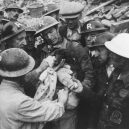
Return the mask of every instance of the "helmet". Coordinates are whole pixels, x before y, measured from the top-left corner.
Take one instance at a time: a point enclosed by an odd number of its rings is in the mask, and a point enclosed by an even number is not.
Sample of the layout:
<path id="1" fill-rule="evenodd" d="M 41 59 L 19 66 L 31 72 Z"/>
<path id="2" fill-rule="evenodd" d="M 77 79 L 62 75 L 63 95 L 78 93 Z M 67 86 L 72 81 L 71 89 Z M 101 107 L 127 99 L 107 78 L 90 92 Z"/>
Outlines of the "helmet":
<path id="1" fill-rule="evenodd" d="M 42 19 L 42 24 L 39 25 L 39 30 L 37 30 L 35 36 L 40 35 L 38 34 L 49 28 L 59 24 L 59 22 L 54 18 L 50 16 L 44 16 Z"/>
<path id="2" fill-rule="evenodd" d="M 84 7 L 81 3 L 77 2 L 66 2 L 61 5 L 59 14 L 64 18 L 75 18 L 79 17 L 80 13 L 83 11 Z"/>
<path id="3" fill-rule="evenodd" d="M 47 11 L 44 15 L 45 16 L 49 15 L 54 12 L 58 12 L 59 11 L 59 7 L 55 4 L 54 3 L 50 3 L 48 4 L 47 4 L 45 8 L 46 8 L 46 12 Z"/>
<path id="4" fill-rule="evenodd" d="M 36 29 L 35 31 L 34 27 L 27 27 L 26 29 L 25 27 L 25 31 L 30 33 L 35 34 L 36 33 Z"/>
<path id="5" fill-rule="evenodd" d="M 19 13 L 19 14 L 24 12 L 23 11 L 19 6 L 18 8 L 17 4 L 13 3 L 14 4 L 10 4 L 5 10 L 6 12 L 10 11 L 14 9 L 17 9 Z"/>
<path id="6" fill-rule="evenodd" d="M 4 77 L 17 77 L 22 76 L 26 74 L 31 71 L 34 67 L 35 66 L 35 62 L 33 58 L 30 56 L 23 50 L 19 48 L 12 48 L 4 50 L 1 54 L 0 52 L 0 75 Z"/>
<path id="7" fill-rule="evenodd" d="M 129 34 L 127 33 L 121 33 L 116 36 L 110 41 L 105 42 L 105 44 L 106 48 L 113 52 L 114 53 L 115 53 L 123 57 L 129 58 Z"/>
<path id="8" fill-rule="evenodd" d="M 85 34 L 95 32 L 102 32 L 109 29 L 105 27 L 100 21 L 90 20 L 85 23 L 84 24 L 82 29 L 82 33 L 81 31 L 82 35 L 84 33 Z"/>
<path id="9" fill-rule="evenodd" d="M 97 35 L 95 42 L 91 43 L 93 44 L 86 45 L 90 48 L 101 46 L 104 46 L 104 43 L 107 41 L 111 41 L 112 39 L 115 35 L 113 33 L 109 32 L 104 32 L 106 33 L 103 33 L 99 35 Z"/>
<path id="10" fill-rule="evenodd" d="M 1 42 L 2 42 L 15 36 L 23 31 L 25 31 L 24 27 L 19 23 L 17 22 L 10 22 L 12 21 L 9 22 L 3 26 L 2 37 Z"/>

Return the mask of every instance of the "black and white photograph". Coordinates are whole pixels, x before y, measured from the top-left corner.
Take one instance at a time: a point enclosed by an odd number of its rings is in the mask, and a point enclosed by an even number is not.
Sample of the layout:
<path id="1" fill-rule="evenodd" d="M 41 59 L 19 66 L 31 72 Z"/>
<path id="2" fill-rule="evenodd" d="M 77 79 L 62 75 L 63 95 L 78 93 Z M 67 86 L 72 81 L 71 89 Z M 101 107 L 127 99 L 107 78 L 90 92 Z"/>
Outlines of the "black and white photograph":
<path id="1" fill-rule="evenodd" d="M 129 129 L 129 0 L 0 0 L 0 129 Z"/>

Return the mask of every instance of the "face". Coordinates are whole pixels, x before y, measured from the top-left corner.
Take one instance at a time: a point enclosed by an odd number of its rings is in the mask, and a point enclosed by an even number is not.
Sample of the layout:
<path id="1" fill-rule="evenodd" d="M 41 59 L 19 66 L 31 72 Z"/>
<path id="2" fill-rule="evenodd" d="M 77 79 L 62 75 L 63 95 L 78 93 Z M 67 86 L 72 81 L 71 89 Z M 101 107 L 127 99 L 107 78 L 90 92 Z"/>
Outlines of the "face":
<path id="1" fill-rule="evenodd" d="M 78 27 L 79 19 L 80 18 L 75 18 L 67 19 L 66 17 L 65 21 L 66 19 L 66 23 L 69 29 L 73 30 L 77 28 Z"/>
<path id="2" fill-rule="evenodd" d="M 17 20 L 19 16 L 19 13 L 17 9 L 12 9 L 14 10 L 11 10 L 7 12 L 8 14 L 8 18 L 12 20 Z"/>
<path id="3" fill-rule="evenodd" d="M 108 59 L 108 50 L 104 47 L 106 46 L 100 46 L 92 48 L 91 53 L 91 58 L 93 59 L 94 58 L 98 63 L 99 64 L 104 64 Z"/>
<path id="4" fill-rule="evenodd" d="M 109 57 L 109 64 L 114 64 L 112 65 L 116 68 L 122 68 L 126 61 L 126 58 L 120 56 L 112 52 L 110 52 Z"/>
<path id="5" fill-rule="evenodd" d="M 26 37 L 26 32 L 24 31 L 14 37 L 10 40 L 10 48 L 19 48 L 24 49 L 27 44 L 25 39 Z M 8 44 L 9 44 L 9 43 L 8 42 Z"/>
<path id="6" fill-rule="evenodd" d="M 86 35 L 85 36 L 85 41 L 87 46 L 89 46 L 95 43 L 96 42 L 97 34 L 98 33 L 91 33 Z"/>
<path id="7" fill-rule="evenodd" d="M 30 50 L 34 48 L 35 42 L 34 34 L 31 32 L 26 32 L 26 36 L 27 48 L 28 49 Z"/>
<path id="8" fill-rule="evenodd" d="M 59 39 L 59 35 L 57 30 L 56 27 L 52 27 L 50 28 L 43 32 L 45 33 L 43 35 L 45 36 L 43 37 L 46 41 L 47 40 L 51 43 L 49 44 L 56 45 L 58 43 Z"/>

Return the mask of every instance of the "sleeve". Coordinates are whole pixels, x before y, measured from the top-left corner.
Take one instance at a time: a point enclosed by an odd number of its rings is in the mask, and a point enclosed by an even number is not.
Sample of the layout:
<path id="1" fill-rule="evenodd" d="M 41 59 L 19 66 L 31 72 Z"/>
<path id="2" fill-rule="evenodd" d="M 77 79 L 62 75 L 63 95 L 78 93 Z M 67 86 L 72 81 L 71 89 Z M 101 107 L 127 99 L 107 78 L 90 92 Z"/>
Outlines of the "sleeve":
<path id="1" fill-rule="evenodd" d="M 93 92 L 93 88 L 95 84 L 94 77 L 94 72 L 91 60 L 89 54 L 88 48 L 87 47 L 83 47 L 80 45 L 76 45 L 76 47 L 74 47 L 74 52 L 78 60 L 78 62 L 80 65 L 81 69 L 84 74 L 83 81 L 82 79 L 83 91 L 77 95 L 80 95 L 78 96 L 85 98 L 89 98 L 89 97 L 91 98 L 95 96 L 95 93 Z"/>
<path id="2" fill-rule="evenodd" d="M 44 122 L 53 120 L 58 118 L 62 116 L 64 112 L 64 107 L 61 103 L 52 101 L 47 100 L 49 101 L 41 102 L 41 103 L 37 101 L 27 97 L 24 101 L 21 102 L 18 108 L 18 120 L 22 121 L 23 122 Z"/>
<path id="3" fill-rule="evenodd" d="M 45 61 L 40 65 L 44 65 L 42 67 L 42 71 L 38 71 L 37 69 L 39 68 L 33 70 L 25 75 L 25 82 L 28 83 L 33 84 L 31 85 L 35 86 L 39 80 L 39 77 L 42 72 L 48 68 L 48 65 Z M 39 65 L 39 67 L 40 67 L 40 66 Z"/>

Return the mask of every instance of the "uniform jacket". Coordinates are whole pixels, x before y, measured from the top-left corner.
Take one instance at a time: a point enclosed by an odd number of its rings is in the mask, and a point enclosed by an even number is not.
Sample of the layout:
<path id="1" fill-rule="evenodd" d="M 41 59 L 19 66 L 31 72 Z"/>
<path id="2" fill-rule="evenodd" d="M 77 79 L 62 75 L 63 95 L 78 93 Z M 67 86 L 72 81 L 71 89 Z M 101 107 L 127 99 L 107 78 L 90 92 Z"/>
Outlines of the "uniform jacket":
<path id="1" fill-rule="evenodd" d="M 129 83 L 129 71 L 125 74 L 121 74 L 121 70 L 119 69 L 115 69 L 112 74 L 110 78 L 109 78 L 105 87 L 106 88 L 104 100 L 101 113 L 100 116 L 99 125 L 99 129 L 128 129 L 129 127 L 129 121 L 128 123 L 129 117 Z"/>
<path id="2" fill-rule="evenodd" d="M 23 89 L 21 89 L 18 83 L 6 80 L 3 80 L 0 86 L 0 129 L 42 129 L 44 125 L 44 122 L 50 121 L 54 119 L 61 117 L 64 112 L 64 108 L 62 104 L 49 101 L 41 102 L 40 103 L 37 101 L 27 96 L 23 93 Z"/>

